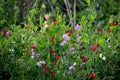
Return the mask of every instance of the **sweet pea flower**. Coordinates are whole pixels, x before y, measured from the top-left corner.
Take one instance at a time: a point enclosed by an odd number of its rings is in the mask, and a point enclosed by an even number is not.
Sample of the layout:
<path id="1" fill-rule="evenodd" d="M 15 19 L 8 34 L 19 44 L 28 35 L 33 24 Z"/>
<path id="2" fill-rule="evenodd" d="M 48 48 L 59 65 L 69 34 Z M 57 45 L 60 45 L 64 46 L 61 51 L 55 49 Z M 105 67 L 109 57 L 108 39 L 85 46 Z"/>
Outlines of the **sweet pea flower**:
<path id="1" fill-rule="evenodd" d="M 63 36 L 64 40 L 69 41 L 69 36 L 67 34 L 63 34 Z"/>
<path id="2" fill-rule="evenodd" d="M 69 69 L 69 70 L 73 70 L 74 68 L 74 66 L 70 66 Z"/>
<path id="3" fill-rule="evenodd" d="M 38 67 L 42 67 L 41 61 L 40 60 L 37 64 Z"/>
<path id="4" fill-rule="evenodd" d="M 44 26 L 45 28 L 49 28 L 50 26 L 50 25 L 46 23 Z"/>
<path id="5" fill-rule="evenodd" d="M 83 68 L 85 66 L 86 62 L 82 62 L 82 64 L 80 64 L 80 68 Z"/>
<path id="6" fill-rule="evenodd" d="M 59 55 L 55 55 L 54 59 L 57 60 L 59 60 L 60 56 Z"/>
<path id="7" fill-rule="evenodd" d="M 4 30 L 3 33 L 5 35 L 9 35 L 11 33 L 7 30 Z"/>
<path id="8" fill-rule="evenodd" d="M 50 71 L 50 74 L 53 78 L 55 75 L 56 74 L 52 71 Z"/>
<path id="9" fill-rule="evenodd" d="M 75 36 L 79 37 L 80 35 L 80 33 L 79 33 Z"/>
<path id="10" fill-rule="evenodd" d="M 95 78 L 95 73 L 93 71 L 90 75 L 90 78 L 93 79 Z"/>
<path id="11" fill-rule="evenodd" d="M 67 72 L 68 75 L 72 75 L 72 72 L 70 71 Z"/>
<path id="12" fill-rule="evenodd" d="M 116 23 L 112 22 L 109 24 L 112 26 L 116 26 Z"/>
<path id="13" fill-rule="evenodd" d="M 55 25 L 59 24 L 58 23 L 57 20 L 53 21 L 54 26 Z"/>
<path id="14" fill-rule="evenodd" d="M 73 30 L 68 30 L 66 31 L 68 36 L 70 36 L 73 32 Z"/>
<path id="15" fill-rule="evenodd" d="M 55 50 L 51 49 L 48 51 L 51 53 L 55 53 Z"/>
<path id="16" fill-rule="evenodd" d="M 48 70 L 50 68 L 46 65 L 44 65 L 44 70 Z"/>
<path id="17" fill-rule="evenodd" d="M 47 20 L 51 17 L 47 14 L 44 16 L 46 20 Z"/>
<path id="18" fill-rule="evenodd" d="M 104 60 L 105 62 L 106 58 L 105 56 L 101 58 L 103 59 L 101 60 Z"/>
<path id="19" fill-rule="evenodd" d="M 106 59 L 106 57 L 104 55 L 103 57 L 101 53 L 99 56 L 101 59 L 105 61 Z"/>
<path id="20" fill-rule="evenodd" d="M 36 32 L 32 31 L 31 34 L 34 34 Z"/>
<path id="21" fill-rule="evenodd" d="M 61 45 L 62 46 L 63 46 L 68 42 L 65 40 L 59 44 Z"/>
<path id="22" fill-rule="evenodd" d="M 36 44 L 32 44 L 32 49 L 35 49 L 36 48 Z"/>
<path id="23" fill-rule="evenodd" d="M 88 58 L 82 55 L 81 58 L 85 63 L 88 59 Z"/>
<path id="24" fill-rule="evenodd" d="M 102 54 L 100 54 L 99 57 L 102 58 Z"/>
<path id="25" fill-rule="evenodd" d="M 41 64 L 44 65 L 47 63 L 45 61 L 41 61 Z"/>
<path id="26" fill-rule="evenodd" d="M 97 29 L 98 33 L 102 32 L 102 29 Z"/>
<path id="27" fill-rule="evenodd" d="M 76 49 L 73 47 L 69 50 L 74 51 Z"/>
<path id="28" fill-rule="evenodd" d="M 68 58 L 66 57 L 68 56 L 63 56 L 64 59 Z"/>
<path id="29" fill-rule="evenodd" d="M 75 28 L 75 29 L 79 31 L 82 27 L 82 26 L 77 24 Z"/>
<path id="30" fill-rule="evenodd" d="M 39 53 L 35 54 L 34 53 L 34 57 L 38 58 L 40 55 Z"/>
<path id="31" fill-rule="evenodd" d="M 75 62 L 74 61 L 73 66 L 76 66 L 78 64 Z"/>
<path id="32" fill-rule="evenodd" d="M 108 28 L 107 32 L 110 33 L 113 31 L 109 29 Z"/>

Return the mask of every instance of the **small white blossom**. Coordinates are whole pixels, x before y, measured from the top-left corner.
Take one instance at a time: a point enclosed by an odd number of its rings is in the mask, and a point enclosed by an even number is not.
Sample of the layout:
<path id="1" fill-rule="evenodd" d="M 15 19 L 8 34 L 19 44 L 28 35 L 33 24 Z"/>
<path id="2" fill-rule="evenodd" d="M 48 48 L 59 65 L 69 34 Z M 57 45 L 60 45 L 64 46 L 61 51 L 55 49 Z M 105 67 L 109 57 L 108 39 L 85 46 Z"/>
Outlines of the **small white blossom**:
<path id="1" fill-rule="evenodd" d="M 46 62 L 44 61 L 40 62 L 43 64 L 46 64 Z"/>
<path id="2" fill-rule="evenodd" d="M 78 64 L 75 62 L 74 61 L 73 66 L 76 66 Z"/>
<path id="3" fill-rule="evenodd" d="M 102 58 L 102 54 L 100 54 L 99 57 Z"/>
<path id="4" fill-rule="evenodd" d="M 36 57 L 32 56 L 30 57 L 34 58 Z"/>
<path id="5" fill-rule="evenodd" d="M 47 28 L 50 26 L 47 24 L 46 23 L 44 27 Z"/>
<path id="6" fill-rule="evenodd" d="M 101 58 L 103 59 L 101 60 L 104 60 L 105 62 L 106 58 L 105 56 Z"/>
<path id="7" fill-rule="evenodd" d="M 74 66 L 70 66 L 69 69 L 69 70 L 73 70 Z"/>

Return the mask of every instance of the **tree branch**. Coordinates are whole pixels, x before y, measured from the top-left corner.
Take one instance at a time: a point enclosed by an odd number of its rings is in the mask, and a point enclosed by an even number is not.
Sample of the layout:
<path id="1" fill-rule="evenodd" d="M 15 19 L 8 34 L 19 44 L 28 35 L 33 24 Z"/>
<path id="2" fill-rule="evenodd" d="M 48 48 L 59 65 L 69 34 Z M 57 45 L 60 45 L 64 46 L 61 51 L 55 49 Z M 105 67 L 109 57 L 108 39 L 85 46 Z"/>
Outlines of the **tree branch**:
<path id="1" fill-rule="evenodd" d="M 55 11 L 53 6 L 50 1 L 51 0 L 47 0 L 47 1 L 49 4 L 52 10 L 52 11 L 54 14 L 55 16 Z"/>
<path id="2" fill-rule="evenodd" d="M 76 0 L 74 0 L 73 13 L 73 18 L 74 16 L 73 20 L 74 18 L 73 23 L 73 27 L 75 30 L 76 22 Z"/>

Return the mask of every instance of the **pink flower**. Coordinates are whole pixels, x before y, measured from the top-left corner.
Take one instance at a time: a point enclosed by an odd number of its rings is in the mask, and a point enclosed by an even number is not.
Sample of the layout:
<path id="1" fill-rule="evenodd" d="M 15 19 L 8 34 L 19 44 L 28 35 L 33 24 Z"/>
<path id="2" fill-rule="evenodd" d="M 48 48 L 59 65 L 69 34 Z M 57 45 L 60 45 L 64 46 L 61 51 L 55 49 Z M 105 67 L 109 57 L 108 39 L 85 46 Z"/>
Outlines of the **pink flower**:
<path id="1" fill-rule="evenodd" d="M 3 33 L 5 35 L 9 35 L 11 33 L 7 30 L 4 30 Z"/>
<path id="2" fill-rule="evenodd" d="M 47 20 L 51 17 L 47 14 L 44 16 L 46 20 Z"/>
<path id="3" fill-rule="evenodd" d="M 50 25 L 46 23 L 44 26 L 45 28 L 49 28 L 50 26 Z"/>
<path id="4" fill-rule="evenodd" d="M 32 31 L 31 34 L 34 34 L 36 32 Z"/>
<path id="5" fill-rule="evenodd" d="M 82 26 L 77 24 L 75 28 L 75 29 L 79 31 L 82 27 Z"/>

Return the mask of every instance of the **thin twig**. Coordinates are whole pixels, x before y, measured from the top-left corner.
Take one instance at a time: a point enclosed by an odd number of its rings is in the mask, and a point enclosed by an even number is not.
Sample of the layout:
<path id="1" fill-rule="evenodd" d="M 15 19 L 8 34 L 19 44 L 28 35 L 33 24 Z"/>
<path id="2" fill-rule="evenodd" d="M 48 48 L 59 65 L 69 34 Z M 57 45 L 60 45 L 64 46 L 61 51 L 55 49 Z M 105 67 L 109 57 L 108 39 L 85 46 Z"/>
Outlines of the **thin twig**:
<path id="1" fill-rule="evenodd" d="M 73 24 L 73 31 L 75 29 L 76 23 L 76 0 L 74 0 L 74 5 L 73 9 L 74 13 L 73 11 L 73 18 L 74 16 L 73 20 L 74 18 L 73 22 L 74 26 Z"/>
<path id="2" fill-rule="evenodd" d="M 51 4 L 50 0 L 47 0 L 52 10 L 52 11 L 54 14 L 55 16 L 55 11 L 52 4 Z"/>
<path id="3" fill-rule="evenodd" d="M 67 0 L 64 0 L 65 5 L 67 10 L 68 17 L 71 18 L 70 13 L 70 9 L 67 3 Z"/>

